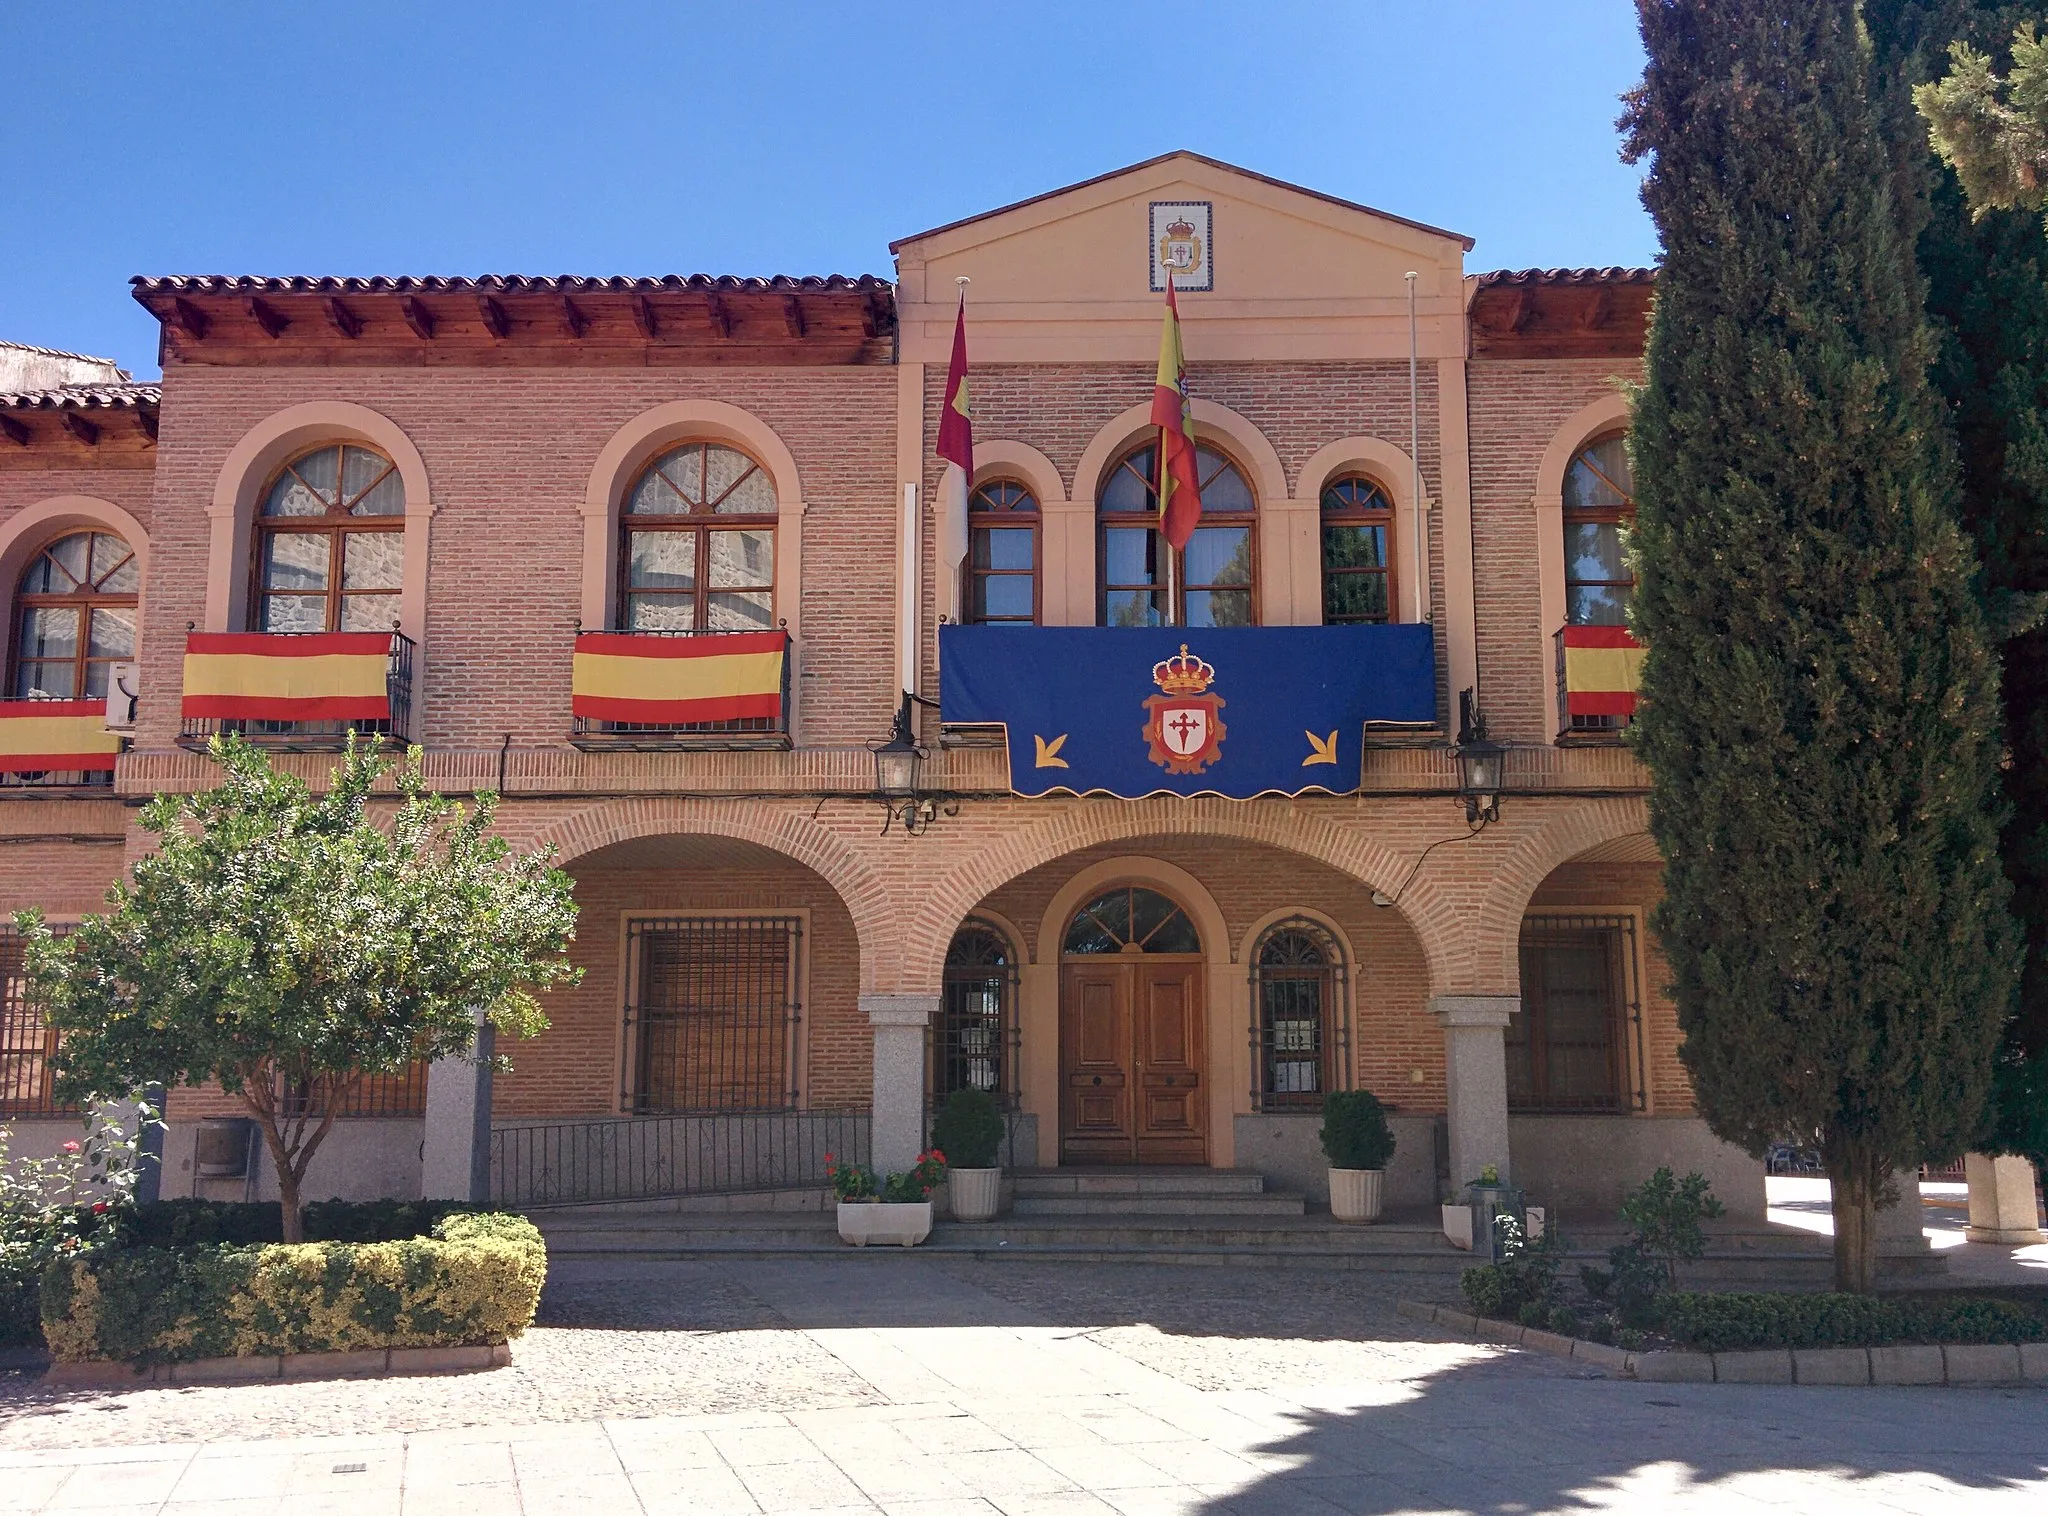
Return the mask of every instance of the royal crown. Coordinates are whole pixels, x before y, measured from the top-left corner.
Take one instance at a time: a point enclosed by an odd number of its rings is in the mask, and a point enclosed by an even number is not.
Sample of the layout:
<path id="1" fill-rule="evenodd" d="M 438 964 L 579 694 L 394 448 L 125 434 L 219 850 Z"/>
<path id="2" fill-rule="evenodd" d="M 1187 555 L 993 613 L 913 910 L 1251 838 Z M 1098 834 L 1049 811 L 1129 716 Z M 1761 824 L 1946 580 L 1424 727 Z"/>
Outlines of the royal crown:
<path id="1" fill-rule="evenodd" d="M 1199 657 L 1190 655 L 1186 644 L 1182 644 L 1178 656 L 1154 664 L 1153 677 L 1156 685 L 1167 695 L 1189 695 L 1205 692 L 1216 676 L 1215 668 Z"/>
<path id="2" fill-rule="evenodd" d="M 1195 234 L 1195 227 L 1184 217 L 1178 217 L 1165 228 L 1165 236 L 1171 240 L 1190 240 Z"/>

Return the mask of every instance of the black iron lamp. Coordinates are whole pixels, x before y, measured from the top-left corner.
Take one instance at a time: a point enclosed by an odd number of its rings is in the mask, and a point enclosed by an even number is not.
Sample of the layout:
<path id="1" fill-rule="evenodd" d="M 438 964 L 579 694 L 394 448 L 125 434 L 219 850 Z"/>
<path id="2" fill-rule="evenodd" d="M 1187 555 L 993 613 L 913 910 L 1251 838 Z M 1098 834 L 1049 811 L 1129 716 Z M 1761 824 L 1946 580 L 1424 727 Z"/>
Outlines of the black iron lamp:
<path id="1" fill-rule="evenodd" d="M 884 836 L 893 824 L 899 821 L 908 835 L 916 836 L 927 830 L 939 811 L 938 799 L 924 791 L 923 768 L 929 750 L 917 740 L 913 720 L 914 703 L 933 704 L 906 690 L 893 721 L 890 736 L 884 742 L 870 746 L 875 760 L 875 794 L 885 807 Z M 947 807 L 947 814 L 957 813 L 956 805 Z"/>
<path id="2" fill-rule="evenodd" d="M 1466 689 L 1460 693 L 1460 728 L 1454 750 L 1459 772 L 1459 791 L 1465 802 L 1468 824 L 1497 821 L 1504 777 L 1505 746 L 1488 738 L 1483 715 L 1477 710 L 1474 690 Z"/>

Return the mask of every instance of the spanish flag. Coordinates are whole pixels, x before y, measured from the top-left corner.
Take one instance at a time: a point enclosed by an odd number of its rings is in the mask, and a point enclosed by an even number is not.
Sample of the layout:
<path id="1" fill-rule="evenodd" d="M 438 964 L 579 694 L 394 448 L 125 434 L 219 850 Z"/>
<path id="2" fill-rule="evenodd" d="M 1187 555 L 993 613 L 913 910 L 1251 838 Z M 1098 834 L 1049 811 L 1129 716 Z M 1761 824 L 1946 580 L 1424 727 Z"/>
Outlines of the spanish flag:
<path id="1" fill-rule="evenodd" d="M 1566 626 L 1561 633 L 1567 713 L 1573 716 L 1633 716 L 1636 706 L 1644 650 L 1627 629 L 1621 626 Z"/>
<path id="2" fill-rule="evenodd" d="M 121 737 L 106 730 L 104 700 L 16 700 L 0 702 L 0 772 L 77 771 L 111 771 L 121 748 Z"/>
<path id="3" fill-rule="evenodd" d="M 298 721 L 360 720 L 375 721 L 390 719 L 386 674 L 393 640 L 390 632 L 365 633 L 277 634 L 188 633 L 182 713 L 187 718 Z"/>
<path id="4" fill-rule="evenodd" d="M 1185 550 L 1200 517 L 1199 480 L 1195 451 L 1191 401 L 1187 389 L 1181 332 L 1171 270 L 1167 272 L 1166 302 L 1151 418 L 1161 429 L 1158 488 L 1162 534 L 1175 550 Z"/>
<path id="5" fill-rule="evenodd" d="M 622 633 L 583 633 L 576 638 L 572 674 L 572 715 L 589 719 L 663 727 L 746 719 L 776 719 L 781 715 L 784 668 L 788 650 L 788 633 L 779 630 L 668 637 Z"/>

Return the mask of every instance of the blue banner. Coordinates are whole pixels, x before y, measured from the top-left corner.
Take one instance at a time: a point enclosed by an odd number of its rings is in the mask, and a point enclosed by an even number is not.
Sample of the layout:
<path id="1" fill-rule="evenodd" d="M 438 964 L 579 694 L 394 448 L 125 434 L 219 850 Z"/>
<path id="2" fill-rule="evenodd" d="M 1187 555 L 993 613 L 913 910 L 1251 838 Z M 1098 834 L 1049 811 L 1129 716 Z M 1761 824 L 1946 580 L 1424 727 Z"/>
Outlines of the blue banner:
<path id="1" fill-rule="evenodd" d="M 1366 724 L 1429 725 L 1437 720 L 1433 634 L 1428 625 L 1236 628 L 1095 628 L 943 625 L 940 629 L 942 719 L 948 724 L 1005 726 L 1012 788 L 1021 795 L 1103 792 L 1133 798 L 1158 793 L 1249 798 L 1266 793 L 1350 792 L 1361 784 Z"/>

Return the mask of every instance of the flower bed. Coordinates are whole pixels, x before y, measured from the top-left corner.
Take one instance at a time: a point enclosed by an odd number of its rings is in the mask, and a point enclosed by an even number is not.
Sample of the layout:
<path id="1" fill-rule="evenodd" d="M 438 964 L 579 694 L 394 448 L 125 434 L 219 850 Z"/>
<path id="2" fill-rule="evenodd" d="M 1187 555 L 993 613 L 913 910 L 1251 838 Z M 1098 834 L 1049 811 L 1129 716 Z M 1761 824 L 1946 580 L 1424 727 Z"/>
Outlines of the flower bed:
<path id="1" fill-rule="evenodd" d="M 42 1278 L 42 1330 L 54 1356 L 64 1362 L 117 1361 L 141 1365 L 219 1358 L 505 1343 L 531 1323 L 545 1276 L 546 1252 L 538 1230 L 522 1217 L 495 1213 L 446 1215 L 434 1225 L 430 1236 L 391 1241 L 242 1245 L 218 1242 L 180 1248 L 124 1247 L 57 1261 Z"/>

